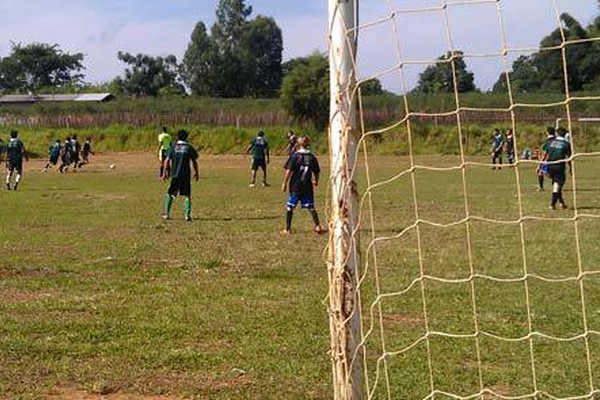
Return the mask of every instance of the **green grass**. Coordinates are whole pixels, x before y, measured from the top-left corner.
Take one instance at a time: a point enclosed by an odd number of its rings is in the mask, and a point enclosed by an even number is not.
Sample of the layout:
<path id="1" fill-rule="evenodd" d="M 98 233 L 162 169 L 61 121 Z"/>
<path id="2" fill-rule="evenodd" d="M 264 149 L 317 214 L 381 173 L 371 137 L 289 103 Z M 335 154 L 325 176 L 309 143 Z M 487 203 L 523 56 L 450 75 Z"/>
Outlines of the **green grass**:
<path id="1" fill-rule="evenodd" d="M 248 189 L 248 159 L 230 156 L 201 156 L 201 181 L 193 187 L 193 224 L 184 223 L 180 201 L 175 206 L 175 220 L 164 222 L 159 217 L 166 185 L 158 181 L 152 154 L 105 154 L 94 158 L 88 169 L 78 174 L 40 173 L 41 161 L 32 162 L 19 192 L 0 191 L 2 227 L 0 240 L 0 398 L 37 399 L 56 392 L 229 399 L 331 399 L 328 320 L 326 307 L 327 273 L 323 256 L 326 238 L 312 235 L 309 215 L 296 213 L 294 235 L 283 240 L 277 233 L 282 227 L 285 195 L 279 191 L 281 158 L 273 160 L 271 187 Z M 364 209 L 363 261 L 368 262 L 362 287 L 365 332 L 371 325 L 370 306 L 374 311 L 373 330 L 366 340 L 369 383 L 373 385 L 384 338 L 387 352 L 399 352 L 423 336 L 426 321 L 432 331 L 469 335 L 474 331 L 471 284 L 426 281 L 405 293 L 374 303 L 379 293 L 399 293 L 421 274 L 417 246 L 420 241 L 424 273 L 446 279 L 468 278 L 471 263 L 476 273 L 502 278 L 515 278 L 524 275 L 520 226 L 476 221 L 469 222 L 470 258 L 465 224 L 440 227 L 425 224 L 403 231 L 416 221 L 410 174 L 373 190 L 375 236 L 391 238 L 366 251 L 371 237 L 369 213 Z M 578 250 L 584 271 L 598 271 L 597 219 L 582 217 L 577 223 L 580 247 L 576 246 L 573 221 L 526 221 L 523 225 L 524 252 L 529 272 L 551 278 L 576 277 Z M 522 211 L 518 203 L 515 169 L 492 171 L 486 167 L 468 166 L 464 172 L 471 215 L 511 221 L 523 214 L 541 217 L 572 217 L 574 210 L 548 211 L 549 191 L 538 193 L 532 165 L 520 169 Z M 524 282 L 494 282 L 478 278 L 474 282 L 479 330 L 514 339 L 529 333 Z M 586 394 L 588 390 L 584 340 L 559 342 L 533 338 L 538 388 L 559 396 Z M 583 332 L 580 294 L 578 282 L 548 283 L 529 277 L 530 306 L 533 330 L 567 338 Z M 515 397 L 533 391 L 528 342 L 509 343 L 479 336 L 484 386 Z M 478 391 L 478 365 L 474 338 L 433 338 L 429 340 L 434 388 L 464 396 Z M 462 171 L 415 171 L 419 218 L 448 225 L 465 217 Z M 386 357 L 392 398 L 420 399 L 430 394 L 426 345 L 424 341 L 410 351 Z M 581 212 L 600 216 L 600 168 L 596 157 L 577 160 L 577 204 Z M 594 275 L 583 278 L 588 329 L 600 330 L 600 280 Z M 409 166 L 407 157 L 379 157 L 369 160 L 373 184 L 395 176 Z M 595 386 L 599 385 L 600 339 L 592 334 L 589 341 Z M 417 163 L 432 166 L 456 166 L 456 156 L 417 157 Z M 382 368 L 374 397 L 387 397 Z M 318 189 L 318 209 L 324 219 L 325 183 Z M 428 319 L 423 315 L 422 294 L 427 302 Z M 362 168 L 358 179 L 363 190 L 366 182 Z M 573 204 L 573 191 L 566 192 L 567 203 Z"/>

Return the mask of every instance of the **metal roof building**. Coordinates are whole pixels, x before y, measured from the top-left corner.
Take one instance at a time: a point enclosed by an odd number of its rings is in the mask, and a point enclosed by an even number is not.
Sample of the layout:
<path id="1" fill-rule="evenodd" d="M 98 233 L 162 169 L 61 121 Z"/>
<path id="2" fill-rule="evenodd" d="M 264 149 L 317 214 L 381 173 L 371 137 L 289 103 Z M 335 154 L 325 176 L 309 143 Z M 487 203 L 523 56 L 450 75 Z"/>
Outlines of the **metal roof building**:
<path id="1" fill-rule="evenodd" d="M 41 102 L 106 102 L 115 98 L 111 93 L 85 93 L 83 94 L 51 94 L 29 95 L 10 95 L 0 96 L 0 104 L 31 104 Z"/>

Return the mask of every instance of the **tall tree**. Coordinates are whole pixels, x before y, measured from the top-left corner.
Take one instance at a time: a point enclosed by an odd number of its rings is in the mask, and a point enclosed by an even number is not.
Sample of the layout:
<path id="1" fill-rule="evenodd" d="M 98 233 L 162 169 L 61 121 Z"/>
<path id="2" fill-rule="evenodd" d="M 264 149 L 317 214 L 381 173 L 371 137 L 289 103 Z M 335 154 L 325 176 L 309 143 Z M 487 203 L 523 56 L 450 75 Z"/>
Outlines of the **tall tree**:
<path id="1" fill-rule="evenodd" d="M 307 58 L 296 59 L 293 63 L 294 67 L 286 76 L 283 81 L 280 100 L 283 107 L 296 121 L 303 122 L 309 122 L 320 128 L 326 127 L 329 119 L 329 68 L 328 59 L 323 55 L 319 53 L 315 53 Z"/>
<path id="2" fill-rule="evenodd" d="M 254 20 L 249 20 L 253 8 L 246 5 L 244 0 L 219 0 L 216 11 L 217 18 L 208 35 L 205 24 L 201 22 L 196 25 L 185 55 L 183 65 L 183 78 L 194 94 L 221 97 L 234 97 L 274 95 L 281 84 L 281 55 L 283 48 L 281 30 L 272 18 L 259 16 Z"/>
<path id="3" fill-rule="evenodd" d="M 541 40 L 540 45 L 540 50 L 528 56 L 521 56 L 513 63 L 512 70 L 509 74 L 511 86 L 515 92 L 560 92 L 565 90 L 565 71 L 562 51 L 563 33 L 566 41 L 582 41 L 578 43 L 570 43 L 565 48 L 567 79 L 570 91 L 581 91 L 596 81 L 600 71 L 598 63 L 600 59 L 600 47 L 590 42 L 584 42 L 593 34 L 594 28 L 593 23 L 587 31 L 577 20 L 567 13 L 563 13 L 560 17 L 562 27 L 555 30 Z M 494 86 L 494 91 L 507 91 L 506 74 L 502 74 Z"/>
<path id="4" fill-rule="evenodd" d="M 121 86 L 124 93 L 137 96 L 156 96 L 163 92 L 168 92 L 183 93 L 184 89 L 182 85 L 178 83 L 178 72 L 179 68 L 175 55 L 169 55 L 165 57 L 153 57 L 148 55 L 142 54 L 133 55 L 129 53 L 119 52 L 118 59 L 130 66 L 125 71 L 125 78 L 116 80 Z"/>
<path id="5" fill-rule="evenodd" d="M 453 63 L 455 72 L 456 70 L 457 86 L 458 92 L 468 92 L 477 90 L 474 81 L 474 76 L 472 72 L 468 71 L 464 60 L 462 51 L 457 51 L 453 52 L 449 52 L 444 56 L 439 57 L 435 65 L 428 66 L 420 75 L 417 87 L 415 89 L 416 92 L 429 93 L 454 92 L 454 75 L 452 65 Z"/>
<path id="6" fill-rule="evenodd" d="M 245 35 L 246 64 L 250 69 L 249 77 L 250 77 L 248 94 L 258 97 L 271 97 L 277 94 L 281 86 L 282 80 L 282 59 L 283 43 L 281 30 L 273 18 L 259 16 L 248 24 Z"/>
<path id="7" fill-rule="evenodd" d="M 207 32 L 206 25 L 202 22 L 198 22 L 195 27 L 186 51 L 184 57 L 181 70 L 183 80 L 188 86 L 194 94 L 206 96 L 211 95 L 213 91 L 213 85 L 214 79 L 212 75 L 214 70 L 213 63 L 215 46 Z"/>
<path id="8" fill-rule="evenodd" d="M 82 85 L 84 75 L 80 72 L 84 69 L 82 62 L 84 58 L 82 53 L 71 54 L 63 52 L 58 45 L 51 45 L 43 43 L 34 43 L 29 45 L 13 44 L 9 55 L 0 61 L 0 90 L 5 91 L 36 92 L 44 88 L 54 88 Z"/>
<path id="9" fill-rule="evenodd" d="M 212 52 L 212 64 L 215 70 L 221 73 L 212 74 L 213 82 L 213 95 L 219 97 L 242 97 L 246 95 L 246 89 L 250 76 L 250 68 L 245 64 L 246 56 L 246 50 L 243 45 L 244 34 L 248 23 L 247 19 L 253 9 L 245 5 L 245 0 L 220 0 L 217 6 L 216 13 L 217 18 L 211 29 L 211 37 L 218 51 Z"/>

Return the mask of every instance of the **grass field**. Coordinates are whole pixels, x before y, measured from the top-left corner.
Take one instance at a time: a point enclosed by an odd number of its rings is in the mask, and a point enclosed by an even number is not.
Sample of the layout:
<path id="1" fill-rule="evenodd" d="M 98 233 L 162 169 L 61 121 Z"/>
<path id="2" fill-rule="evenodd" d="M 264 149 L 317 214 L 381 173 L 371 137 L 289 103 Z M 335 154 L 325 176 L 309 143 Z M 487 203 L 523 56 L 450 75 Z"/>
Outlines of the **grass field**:
<path id="1" fill-rule="evenodd" d="M 175 205 L 174 221 L 160 220 L 165 184 L 158 181 L 152 154 L 99 154 L 83 172 L 75 174 L 41 173 L 42 161 L 31 161 L 19 192 L 0 191 L 0 399 L 66 398 L 161 399 L 331 399 L 328 320 L 326 307 L 327 277 L 323 254 L 327 238 L 312 234 L 310 216 L 297 212 L 294 235 L 284 239 L 277 234 L 284 222 L 283 205 L 286 196 L 279 191 L 282 159 L 273 160 L 271 187 L 248 189 L 248 159 L 240 157 L 201 157 L 201 181 L 193 187 L 193 223 L 184 223 L 180 202 Z M 576 246 L 575 222 L 525 220 L 522 250 L 519 224 L 498 224 L 477 220 L 469 222 L 471 246 L 467 247 L 467 224 L 436 226 L 424 223 L 416 230 L 411 175 L 406 175 L 373 190 L 375 236 L 388 238 L 367 249 L 371 235 L 369 215 L 365 208 L 362 247 L 367 269 L 362 287 L 365 332 L 372 325 L 369 310 L 378 293 L 399 293 L 374 304 L 374 328 L 367 338 L 367 362 L 371 386 L 385 339 L 386 352 L 400 351 L 419 339 L 426 329 L 466 336 L 459 338 L 430 337 L 434 389 L 465 395 L 480 390 L 475 346 L 471 283 L 425 280 L 400 295 L 421 274 L 417 246 L 420 242 L 422 266 L 427 275 L 453 280 L 469 277 L 472 264 L 475 273 L 502 278 L 523 277 L 524 253 L 529 273 L 551 278 L 578 277 L 578 254 L 584 271 L 597 271 L 599 221 L 583 216 L 576 225 L 580 246 Z M 572 218 L 574 210 L 548 211 L 549 191 L 538 193 L 532 165 L 521 169 L 522 211 L 519 207 L 515 170 L 472 166 L 465 169 L 470 215 L 512 222 L 521 215 Z M 583 333 L 583 308 L 589 330 L 600 330 L 600 280 L 593 274 L 582 279 L 586 302 L 582 309 L 579 281 L 545 282 L 532 276 L 528 280 L 532 329 L 565 339 Z M 521 338 L 529 333 L 524 281 L 498 282 L 478 278 L 474 279 L 478 330 L 509 338 Z M 586 394 L 589 390 L 584 339 L 561 342 L 533 338 L 537 388 L 559 396 Z M 484 385 L 508 396 L 534 392 L 528 341 L 507 342 L 479 336 Z M 448 225 L 466 217 L 461 171 L 415 171 L 420 219 Z M 421 399 L 430 393 L 424 341 L 410 351 L 386 357 L 392 398 Z M 577 160 L 577 203 L 580 213 L 600 215 L 600 164 L 595 158 Z M 373 182 L 389 179 L 408 167 L 408 158 L 380 157 L 369 160 Z M 589 335 L 593 385 L 600 386 L 600 337 Z M 440 167 L 456 164 L 454 157 L 422 157 L 417 162 Z M 374 392 L 375 399 L 387 396 L 382 370 Z M 324 220 L 325 182 L 318 190 L 318 208 Z M 428 317 L 423 317 L 422 294 L 426 297 Z M 573 191 L 566 192 L 567 203 L 573 204 Z M 361 169 L 359 180 L 363 189 L 366 179 Z"/>

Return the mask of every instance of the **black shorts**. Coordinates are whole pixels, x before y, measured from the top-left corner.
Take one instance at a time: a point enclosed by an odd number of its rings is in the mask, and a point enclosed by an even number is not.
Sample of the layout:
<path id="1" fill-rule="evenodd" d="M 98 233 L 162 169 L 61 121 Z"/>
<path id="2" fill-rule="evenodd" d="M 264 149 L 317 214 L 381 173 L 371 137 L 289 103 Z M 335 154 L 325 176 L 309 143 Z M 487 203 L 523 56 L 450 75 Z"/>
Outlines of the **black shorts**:
<path id="1" fill-rule="evenodd" d="M 266 169 L 266 160 L 264 159 L 253 159 L 252 166 L 252 170 L 256 171 L 259 167 L 264 170 Z"/>
<path id="2" fill-rule="evenodd" d="M 58 161 L 58 155 L 56 156 L 51 156 L 49 159 L 49 163 L 53 165 L 56 165 Z"/>
<path id="3" fill-rule="evenodd" d="M 161 149 L 159 154 L 159 158 L 161 162 L 165 160 L 167 155 L 167 150 L 165 149 Z"/>
<path id="4" fill-rule="evenodd" d="M 13 163 L 8 163 L 7 167 L 9 172 L 12 173 L 17 172 L 17 174 L 22 175 L 22 163 L 18 163 L 12 164 Z"/>
<path id="5" fill-rule="evenodd" d="M 179 178 L 172 178 L 170 184 L 168 191 L 168 194 L 175 197 L 179 195 L 186 196 L 190 197 L 191 193 L 191 181 L 189 178 L 185 179 Z"/>
<path id="6" fill-rule="evenodd" d="M 548 173 L 553 183 L 558 183 L 561 187 L 565 184 L 566 180 L 566 168 L 564 165 L 558 164 L 551 164 L 549 165 L 548 166 Z"/>

